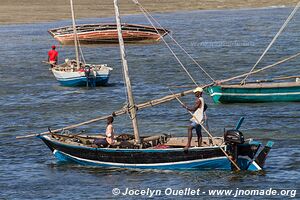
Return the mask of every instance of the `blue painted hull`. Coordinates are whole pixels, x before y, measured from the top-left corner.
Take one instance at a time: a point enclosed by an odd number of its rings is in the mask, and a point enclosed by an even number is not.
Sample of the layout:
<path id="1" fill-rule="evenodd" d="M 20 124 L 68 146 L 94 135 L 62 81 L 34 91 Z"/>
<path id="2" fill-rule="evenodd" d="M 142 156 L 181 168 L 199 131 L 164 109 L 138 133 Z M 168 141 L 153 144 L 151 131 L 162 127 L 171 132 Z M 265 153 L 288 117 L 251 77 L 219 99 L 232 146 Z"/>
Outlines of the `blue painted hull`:
<path id="1" fill-rule="evenodd" d="M 146 169 L 152 169 L 175 170 L 183 169 L 222 170 L 231 170 L 231 162 L 225 157 L 220 148 L 216 146 L 212 147 L 198 147 L 190 148 L 188 152 L 181 148 L 155 149 L 126 149 L 104 148 L 96 148 L 85 146 L 72 145 L 61 142 L 49 136 L 39 136 L 51 150 L 56 158 L 61 161 L 75 162 L 84 165 L 89 165 L 103 167 L 123 168 Z M 251 145 L 243 145 L 245 150 L 249 151 L 248 156 L 244 157 L 238 158 L 239 167 L 243 170 L 247 170 L 252 158 L 250 158 L 253 153 Z M 260 170 L 259 165 L 256 170 Z M 225 149 L 225 146 L 221 147 Z M 255 165 L 253 169 L 255 170 Z"/>
<path id="2" fill-rule="evenodd" d="M 87 86 L 87 81 L 89 81 L 89 86 L 103 86 L 107 85 L 109 79 L 109 75 L 107 76 L 98 76 L 94 79 L 89 79 L 89 80 L 84 76 L 72 78 L 64 79 L 57 79 L 60 84 L 64 86 L 71 87 L 83 87 Z"/>
<path id="3" fill-rule="evenodd" d="M 152 164 L 143 164 L 145 165 L 138 164 L 134 164 L 132 165 L 117 163 L 93 161 L 74 157 L 72 156 L 59 151 L 54 151 L 53 153 L 56 158 L 60 161 L 69 162 L 74 162 L 83 165 L 97 166 L 101 167 L 120 168 L 144 169 L 154 169 L 169 170 L 192 169 L 200 169 L 207 170 L 211 169 L 226 170 L 231 170 L 231 164 L 226 157 L 221 157 L 210 159 L 206 159 L 196 160 L 188 162 L 167 163 L 161 164 L 163 163 L 156 164 L 150 165 Z"/>

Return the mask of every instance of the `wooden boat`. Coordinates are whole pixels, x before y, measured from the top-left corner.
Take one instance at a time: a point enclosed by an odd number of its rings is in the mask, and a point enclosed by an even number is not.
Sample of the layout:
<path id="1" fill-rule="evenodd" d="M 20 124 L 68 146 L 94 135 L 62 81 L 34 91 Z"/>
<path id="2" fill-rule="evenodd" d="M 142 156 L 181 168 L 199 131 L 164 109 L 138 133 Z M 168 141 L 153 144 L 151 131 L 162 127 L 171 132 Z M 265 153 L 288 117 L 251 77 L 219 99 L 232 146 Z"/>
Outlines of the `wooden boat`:
<path id="1" fill-rule="evenodd" d="M 103 86 L 107 84 L 110 76 L 110 72 L 112 68 L 107 66 L 107 64 L 103 64 L 97 65 L 80 63 L 80 67 L 78 69 L 77 66 L 76 60 L 66 60 L 66 62 L 62 64 L 58 65 L 55 65 L 51 70 L 53 74 L 59 83 L 64 86 L 73 86 L 71 87 L 78 86 L 89 86 L 87 87 Z"/>
<path id="2" fill-rule="evenodd" d="M 75 26 L 75 18 L 74 13 L 73 4 L 72 0 L 70 0 L 71 8 L 72 15 L 73 29 L 72 39 L 75 44 L 75 48 L 76 60 L 72 60 L 66 59 L 64 63 L 59 65 L 52 65 L 51 71 L 59 83 L 64 86 L 84 86 L 91 87 L 100 86 L 106 85 L 109 79 L 112 68 L 107 66 L 107 64 L 89 64 L 80 61 L 79 52 L 80 47 L 78 41 L 77 32 Z M 84 56 L 81 54 L 82 58 Z"/>
<path id="3" fill-rule="evenodd" d="M 300 82 L 280 82 L 278 83 L 248 83 L 243 85 L 237 84 L 228 84 L 216 85 L 208 87 L 207 91 L 212 98 L 215 103 L 243 103 L 266 102 L 300 102 Z"/>
<path id="4" fill-rule="evenodd" d="M 272 40 L 263 53 L 249 72 L 235 77 L 220 81 L 217 81 L 213 84 L 209 86 L 206 90 L 213 99 L 214 103 L 245 103 L 268 102 L 300 102 L 300 76 L 294 76 L 278 77 L 268 80 L 258 80 L 255 82 L 246 82 L 246 80 L 250 75 L 266 70 L 300 56 L 300 53 L 290 56 L 279 61 L 275 63 L 259 69 L 254 71 L 254 70 L 282 32 L 287 25 L 291 20 L 299 8 L 300 1 L 296 6 Z M 239 84 L 223 84 L 238 78 L 243 78 Z M 286 81 L 289 79 L 296 79 L 296 82 Z"/>
<path id="5" fill-rule="evenodd" d="M 76 25 L 77 35 L 78 33 L 78 39 L 81 44 L 112 43 L 118 43 L 117 24 L 108 23 L 106 24 L 92 24 Z M 154 28 L 150 26 L 141 25 L 133 24 L 122 24 L 122 32 L 124 40 L 127 43 L 150 42 L 156 42 L 160 40 L 161 36 L 164 36 L 170 32 L 165 29 L 158 28 Z M 72 26 L 67 26 L 65 27 L 56 28 L 48 31 L 57 41 L 64 45 L 70 45 L 74 44 L 74 38 Z"/>
<path id="6" fill-rule="evenodd" d="M 133 136 L 128 136 L 124 139 L 124 134 L 119 137 L 118 141 L 114 145 L 107 148 L 99 148 L 92 145 L 95 138 L 99 138 L 99 136 L 79 136 L 60 134 L 53 134 L 49 135 L 39 136 L 50 149 L 56 158 L 60 161 L 67 161 L 75 162 L 80 164 L 104 167 L 131 168 L 148 169 L 217 169 L 230 170 L 234 168 L 221 150 L 219 146 L 234 156 L 234 148 L 238 152 L 236 155 L 238 164 L 241 170 L 246 170 L 257 171 L 263 168 L 266 157 L 272 146 L 271 141 L 266 147 L 261 147 L 261 143 L 249 140 L 240 144 L 235 144 L 231 143 L 233 134 L 225 136 L 225 142 L 223 137 L 213 137 L 214 146 L 209 143 L 209 138 L 203 138 L 203 147 L 197 147 L 196 142 L 196 138 L 193 138 L 192 147 L 187 152 L 183 148 L 187 141 L 187 137 L 172 137 L 166 134 L 141 138 L 142 142 L 142 148 L 138 145 L 134 144 Z M 241 140 L 241 132 L 235 131 L 237 137 Z"/>
<path id="7" fill-rule="evenodd" d="M 115 111 L 110 115 L 115 117 L 124 114 L 129 114 L 132 124 L 133 130 L 133 134 L 122 134 L 115 138 L 118 141 L 108 147 L 94 146 L 93 141 L 98 137 L 84 135 L 80 133 L 72 135 L 64 133 L 68 130 L 91 123 L 106 119 L 109 116 L 100 117 L 84 122 L 66 127 L 62 129 L 58 129 L 38 134 L 30 135 L 39 137 L 50 149 L 58 160 L 67 161 L 71 161 L 86 165 L 92 165 L 104 167 L 132 168 L 151 169 L 223 169 L 262 170 L 267 156 L 273 144 L 271 141 L 265 146 L 258 142 L 251 140 L 245 140 L 243 134 L 239 131 L 243 118 L 238 123 L 234 129 L 228 130 L 224 133 L 224 137 L 213 137 L 205 127 L 200 123 L 203 129 L 208 134 L 209 138 L 204 138 L 203 142 L 201 146 L 196 146 L 195 137 L 189 149 L 183 147 L 187 144 L 187 137 L 173 137 L 169 134 L 164 134 L 144 136 L 140 136 L 138 124 L 138 119 L 137 112 L 147 107 L 150 107 L 173 100 L 192 92 L 188 91 L 175 94 L 140 104 L 135 104 L 131 88 L 131 82 L 127 63 L 125 49 L 122 34 L 118 8 L 118 0 L 114 0 L 116 20 L 118 27 L 118 35 L 127 95 L 127 105 L 119 111 Z"/>

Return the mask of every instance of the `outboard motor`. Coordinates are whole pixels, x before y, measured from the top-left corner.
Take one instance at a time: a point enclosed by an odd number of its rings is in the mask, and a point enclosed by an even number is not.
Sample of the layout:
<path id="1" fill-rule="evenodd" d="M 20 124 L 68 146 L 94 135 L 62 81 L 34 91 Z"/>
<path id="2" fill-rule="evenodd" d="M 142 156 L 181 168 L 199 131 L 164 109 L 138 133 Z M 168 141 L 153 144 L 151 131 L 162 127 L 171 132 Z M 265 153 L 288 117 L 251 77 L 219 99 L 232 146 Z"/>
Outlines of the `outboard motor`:
<path id="1" fill-rule="evenodd" d="M 224 140 L 225 144 L 229 146 L 228 150 L 230 154 L 233 158 L 233 160 L 236 164 L 237 163 L 238 153 L 238 144 L 242 144 L 246 141 L 244 141 L 244 137 L 242 133 L 238 130 L 234 129 L 235 130 L 227 130 L 224 134 Z M 231 164 L 232 169 L 234 169 L 236 168 L 232 165 Z"/>
<path id="2" fill-rule="evenodd" d="M 246 141 L 244 141 L 244 137 L 242 133 L 238 130 L 227 130 L 224 134 L 224 140 L 226 144 L 242 144 Z"/>

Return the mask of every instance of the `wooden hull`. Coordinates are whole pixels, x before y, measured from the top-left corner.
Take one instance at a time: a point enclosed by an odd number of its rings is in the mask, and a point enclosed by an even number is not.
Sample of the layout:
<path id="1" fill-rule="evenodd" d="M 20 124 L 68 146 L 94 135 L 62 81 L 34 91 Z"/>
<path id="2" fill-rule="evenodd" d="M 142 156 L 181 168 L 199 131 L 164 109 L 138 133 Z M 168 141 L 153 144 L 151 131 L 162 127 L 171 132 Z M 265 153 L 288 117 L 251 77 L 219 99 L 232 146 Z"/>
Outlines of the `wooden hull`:
<path id="1" fill-rule="evenodd" d="M 91 73 L 91 75 L 87 77 L 84 72 L 76 71 L 64 71 L 58 70 L 55 68 L 52 69 L 52 72 L 55 77 L 59 83 L 63 86 L 72 87 L 101 86 L 105 86 L 108 82 L 112 68 L 106 67 L 104 66 L 99 69 L 101 70 L 96 70 L 95 73 Z"/>
<path id="2" fill-rule="evenodd" d="M 70 161 L 86 165 L 92 165 L 104 167 L 130 168 L 151 169 L 226 169 L 231 170 L 231 164 L 218 146 L 198 147 L 194 147 L 185 152 L 183 148 L 155 149 L 130 149 L 108 148 L 95 148 L 82 145 L 68 144 L 55 139 L 50 136 L 38 136 L 51 150 L 56 158 L 61 161 Z M 238 160 L 241 167 L 248 168 L 249 164 L 253 158 L 260 145 L 255 144 L 246 144 L 238 148 L 241 156 Z M 222 145 L 222 149 L 230 148 L 230 147 Z M 257 166 L 256 170 L 260 170 L 263 167 Z"/>
<path id="3" fill-rule="evenodd" d="M 212 86 L 207 89 L 207 91 L 212 98 L 215 103 L 247 103 L 270 102 L 300 102 L 300 82 L 283 82 L 281 83 L 254 83 L 243 85 L 222 85 Z"/>
<path id="4" fill-rule="evenodd" d="M 89 24 L 85 25 L 77 25 L 77 32 L 78 38 L 81 44 L 93 44 L 118 43 L 118 36 L 117 29 L 115 24 Z M 156 42 L 160 40 L 160 35 L 164 36 L 169 32 L 164 29 L 156 29 L 160 32 L 158 34 L 155 29 L 151 27 L 147 26 L 136 25 L 130 24 L 122 24 L 122 30 L 124 42 L 130 43 L 149 42 Z M 74 44 L 74 38 L 73 31 L 71 31 L 71 27 L 63 27 L 55 29 L 49 30 L 50 34 L 63 45 L 70 45 Z"/>

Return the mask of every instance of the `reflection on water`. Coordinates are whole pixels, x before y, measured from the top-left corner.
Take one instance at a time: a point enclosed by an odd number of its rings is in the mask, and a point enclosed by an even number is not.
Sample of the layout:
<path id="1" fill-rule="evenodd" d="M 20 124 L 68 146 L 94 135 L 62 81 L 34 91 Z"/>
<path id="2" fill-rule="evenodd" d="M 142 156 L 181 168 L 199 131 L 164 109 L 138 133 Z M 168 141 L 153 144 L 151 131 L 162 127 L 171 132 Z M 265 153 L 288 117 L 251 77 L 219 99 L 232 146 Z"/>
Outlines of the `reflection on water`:
<path id="1" fill-rule="evenodd" d="M 223 129 L 233 127 L 241 116 L 247 117 L 241 129 L 247 137 L 257 138 L 265 142 L 270 139 L 276 142 L 266 164 L 266 171 L 262 173 L 238 173 L 227 171 L 172 171 L 105 169 L 57 162 L 44 144 L 36 138 L 15 141 L 15 136 L 46 131 L 47 127 L 57 128 L 107 114 L 122 107 L 126 100 L 122 78 L 121 63 L 118 46 L 84 46 L 85 59 L 91 63 L 106 63 L 114 67 L 109 86 L 93 89 L 60 87 L 42 60 L 47 59 L 47 52 L 52 44 L 58 43 L 47 33 L 47 29 L 70 24 L 70 20 L 52 23 L 0 26 L 0 49 L 2 53 L 0 65 L 0 111 L 0 131 L 1 135 L 0 146 L 0 185 L 1 191 L 0 198 L 11 199 L 41 199 L 45 198 L 62 199 L 105 199 L 112 198 L 111 192 L 112 188 L 119 187 L 122 191 L 126 188 L 150 189 L 171 187 L 177 189 L 189 187 L 202 190 L 230 188 L 279 189 L 299 189 L 299 173 L 300 159 L 299 142 L 300 114 L 299 103 L 242 104 L 214 105 L 209 97 L 204 97 L 208 103 L 209 124 L 214 135 L 222 135 Z M 173 37 L 216 79 L 228 78 L 249 71 L 289 14 L 291 8 L 274 9 L 184 12 L 154 15 L 164 26 L 172 31 Z M 136 102 L 142 102 L 169 94 L 169 87 L 177 85 L 191 85 L 191 81 L 164 45 L 164 43 L 152 45 L 130 45 L 127 49 L 130 71 Z M 176 135 L 186 135 L 186 127 L 189 117 L 176 101 L 139 112 L 139 123 L 142 134 L 170 132 Z M 298 14 L 279 38 L 258 67 L 266 66 L 279 60 L 283 57 L 297 53 L 300 45 Z M 273 69 L 257 75 L 253 79 L 274 77 L 280 75 L 289 75 L 298 74 L 299 58 Z M 172 46 L 199 84 L 211 82 L 181 51 Z M 115 125 L 117 133 L 132 132 L 128 116 L 116 117 Z M 58 46 L 59 59 L 72 58 L 74 54 L 74 48 L 70 46 Z M 104 123 L 100 122 L 81 128 L 94 133 L 104 132 Z M 133 23 L 147 23 L 143 16 L 124 16 L 124 22 Z M 111 22 L 114 18 L 77 20 L 81 23 Z M 182 99 L 189 104 L 193 104 L 193 97 L 189 96 Z M 178 93 L 182 89 L 171 89 Z"/>

